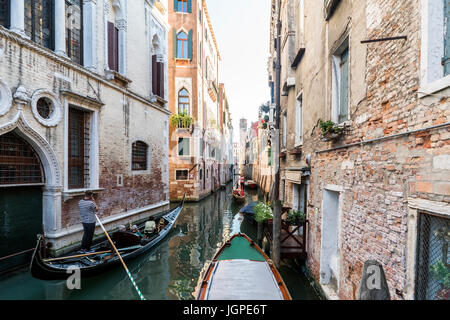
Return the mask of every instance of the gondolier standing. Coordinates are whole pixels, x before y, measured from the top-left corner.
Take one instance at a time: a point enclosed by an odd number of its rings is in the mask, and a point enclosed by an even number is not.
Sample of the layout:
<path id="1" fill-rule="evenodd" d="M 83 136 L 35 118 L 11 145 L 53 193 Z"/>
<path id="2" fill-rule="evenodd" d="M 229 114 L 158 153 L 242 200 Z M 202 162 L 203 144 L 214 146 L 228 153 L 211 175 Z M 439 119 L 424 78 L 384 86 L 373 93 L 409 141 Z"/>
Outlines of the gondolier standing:
<path id="1" fill-rule="evenodd" d="M 80 211 L 81 221 L 83 225 L 84 232 L 82 240 L 81 251 L 83 253 L 90 252 L 90 250 L 95 229 L 95 225 L 96 221 L 95 213 L 99 211 L 94 199 L 92 191 L 86 191 L 83 199 L 79 201 L 78 205 Z"/>

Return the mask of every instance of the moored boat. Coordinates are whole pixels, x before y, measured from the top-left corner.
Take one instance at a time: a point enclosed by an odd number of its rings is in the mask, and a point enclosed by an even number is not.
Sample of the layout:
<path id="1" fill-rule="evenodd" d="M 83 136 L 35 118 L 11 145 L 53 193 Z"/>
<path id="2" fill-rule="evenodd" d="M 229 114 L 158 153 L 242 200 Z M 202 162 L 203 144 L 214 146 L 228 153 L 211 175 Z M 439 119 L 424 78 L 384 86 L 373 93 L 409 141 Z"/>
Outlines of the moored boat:
<path id="1" fill-rule="evenodd" d="M 236 234 L 220 248 L 206 271 L 201 283 L 200 282 L 198 288 L 197 300 L 292 300 L 289 292 L 277 269 L 269 258 L 259 247 L 254 241 L 244 234 Z"/>
<path id="2" fill-rule="evenodd" d="M 255 181 L 251 180 L 247 180 L 244 185 L 246 185 L 244 186 L 250 189 L 257 189 L 257 183 Z"/>
<path id="3" fill-rule="evenodd" d="M 30 271 L 33 277 L 44 280 L 60 280 L 67 279 L 69 268 L 79 268 L 81 277 L 88 277 L 100 274 L 116 266 L 121 264 L 119 257 L 113 253 L 114 251 L 106 238 L 98 243 L 92 246 L 93 253 L 84 254 L 80 254 L 77 249 L 61 257 L 45 259 L 45 238 L 39 234 L 37 244 L 31 260 Z M 124 231 L 118 231 L 111 234 L 111 237 L 115 244 L 123 260 L 127 261 L 137 257 L 151 249 L 167 236 L 174 225 L 182 210 L 184 203 L 184 197 L 182 202 L 176 207 L 167 212 L 161 213 L 155 216 L 157 222 L 161 222 L 160 230 L 149 237 L 142 238 L 132 232 Z M 138 225 L 139 231 L 143 233 L 145 226 L 145 222 Z"/>
<path id="4" fill-rule="evenodd" d="M 250 223 L 254 225 L 257 223 L 255 219 L 254 218 L 255 213 L 254 212 L 254 207 L 257 203 L 258 205 L 258 201 L 254 202 L 253 202 L 246 206 L 242 208 L 239 212 L 243 214 L 245 219 Z"/>

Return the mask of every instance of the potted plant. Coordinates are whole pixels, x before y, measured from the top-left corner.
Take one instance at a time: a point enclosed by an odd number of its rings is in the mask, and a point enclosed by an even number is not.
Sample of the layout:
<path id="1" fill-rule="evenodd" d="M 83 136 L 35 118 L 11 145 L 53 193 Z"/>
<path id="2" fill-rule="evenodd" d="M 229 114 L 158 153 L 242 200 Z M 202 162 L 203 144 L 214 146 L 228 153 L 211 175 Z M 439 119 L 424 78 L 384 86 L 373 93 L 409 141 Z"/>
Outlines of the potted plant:
<path id="1" fill-rule="evenodd" d="M 193 123 L 193 118 L 191 117 L 186 113 L 181 113 L 183 114 L 173 114 L 170 118 L 170 122 L 173 127 L 178 128 L 190 128 Z"/>
<path id="2" fill-rule="evenodd" d="M 326 141 L 331 141 L 336 140 L 342 136 L 344 134 L 345 130 L 345 126 L 341 126 L 331 121 L 332 120 L 324 121 L 320 120 L 320 126 L 323 140 Z"/>
<path id="3" fill-rule="evenodd" d="M 291 210 L 287 213 L 286 222 L 287 224 L 291 226 L 301 226 L 306 220 L 306 215 L 305 213 L 298 210 Z"/>
<path id="4" fill-rule="evenodd" d="M 436 293 L 436 298 L 439 300 L 449 300 L 450 298 L 450 270 L 442 261 L 438 261 L 438 262 L 430 266 L 430 272 L 434 280 L 435 280 L 441 285 L 441 289 Z"/>
<path id="5" fill-rule="evenodd" d="M 272 208 L 267 204 L 263 202 L 259 202 L 259 203 L 255 205 L 253 209 L 254 213 L 254 219 L 259 223 L 263 223 L 268 220 L 273 219 L 273 215 Z"/>

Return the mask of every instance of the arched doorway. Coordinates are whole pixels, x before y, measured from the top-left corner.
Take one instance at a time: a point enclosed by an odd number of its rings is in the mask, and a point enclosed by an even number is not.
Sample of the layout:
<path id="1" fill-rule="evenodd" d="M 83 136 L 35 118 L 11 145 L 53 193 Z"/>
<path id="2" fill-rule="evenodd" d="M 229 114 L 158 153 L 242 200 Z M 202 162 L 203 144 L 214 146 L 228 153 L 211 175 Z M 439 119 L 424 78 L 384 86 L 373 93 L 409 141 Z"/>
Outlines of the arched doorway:
<path id="1" fill-rule="evenodd" d="M 31 252 L 19 255 L 6 259 L 1 258 L 25 251 L 34 247 L 36 243 L 36 234 L 42 233 L 43 209 L 43 194 L 42 187 L 45 182 L 45 175 L 41 161 L 37 153 L 29 143 L 13 130 L 0 136 L 0 273 L 26 263 L 30 262 Z"/>

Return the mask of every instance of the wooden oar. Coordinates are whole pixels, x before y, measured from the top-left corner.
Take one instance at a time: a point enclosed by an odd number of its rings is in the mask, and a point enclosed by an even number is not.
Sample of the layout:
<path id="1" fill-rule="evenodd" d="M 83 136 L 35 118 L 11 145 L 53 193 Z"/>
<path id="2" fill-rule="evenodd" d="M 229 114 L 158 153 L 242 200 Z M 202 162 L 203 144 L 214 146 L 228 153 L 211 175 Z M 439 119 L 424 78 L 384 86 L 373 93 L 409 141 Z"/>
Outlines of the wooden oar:
<path id="1" fill-rule="evenodd" d="M 127 267 L 120 254 L 110 237 L 108 233 L 101 222 L 97 215 L 95 213 L 95 216 L 105 234 L 120 260 L 127 274 L 135 288 L 141 300 L 146 300 L 145 298 L 140 291 L 132 276 Z"/>
<path id="2" fill-rule="evenodd" d="M 70 256 L 59 257 L 55 258 L 45 259 L 42 261 L 46 262 L 50 262 L 62 260 L 77 258 L 84 257 L 92 256 L 97 255 L 108 253 L 112 253 L 113 251 L 111 250 L 107 250 L 109 251 L 102 251 L 90 253 L 74 255 Z M 132 247 L 119 249 L 119 251 L 125 251 L 134 250 L 139 248 L 142 246 L 134 246 Z"/>

